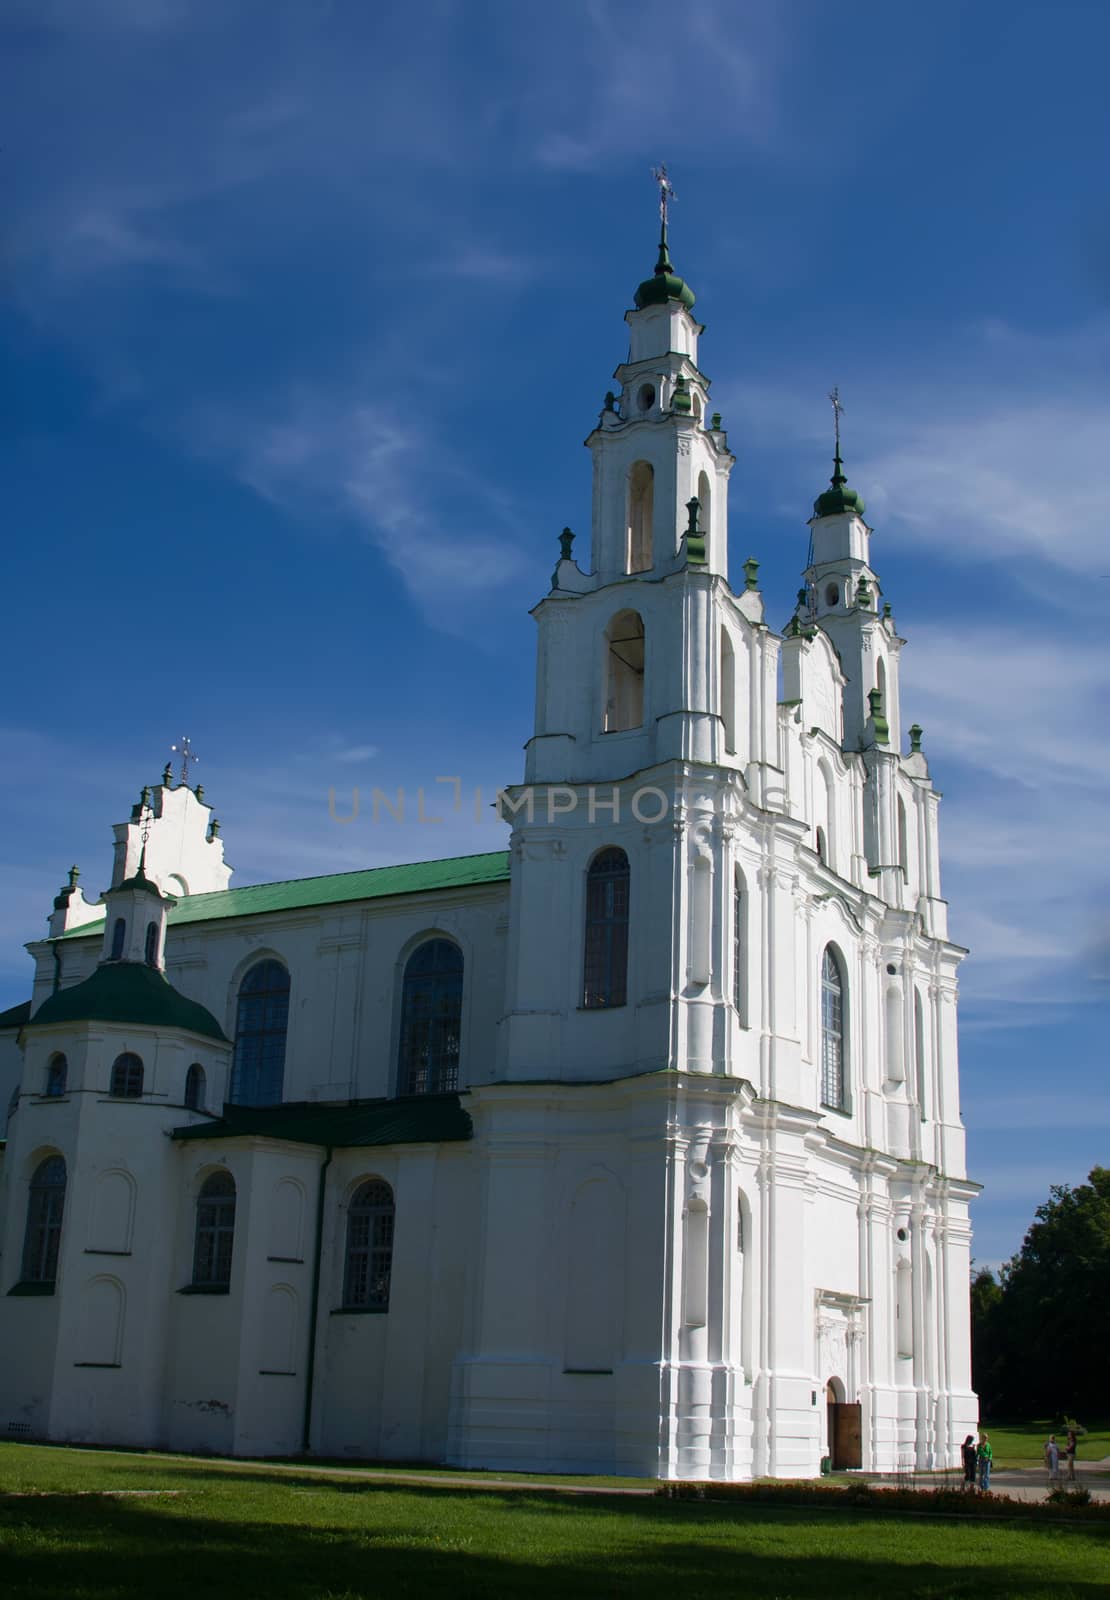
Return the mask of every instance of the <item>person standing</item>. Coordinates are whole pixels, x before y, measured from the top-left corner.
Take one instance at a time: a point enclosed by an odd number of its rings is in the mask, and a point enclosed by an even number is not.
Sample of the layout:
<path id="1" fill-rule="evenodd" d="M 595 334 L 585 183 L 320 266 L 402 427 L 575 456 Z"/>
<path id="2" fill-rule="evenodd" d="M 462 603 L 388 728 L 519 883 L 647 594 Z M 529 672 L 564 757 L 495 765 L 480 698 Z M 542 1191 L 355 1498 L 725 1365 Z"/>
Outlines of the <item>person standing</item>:
<path id="1" fill-rule="evenodd" d="M 977 1452 L 974 1435 L 968 1434 L 961 1448 L 961 1452 L 964 1475 L 964 1492 L 973 1492 L 975 1488 L 977 1468 Z"/>
<path id="2" fill-rule="evenodd" d="M 993 1458 L 993 1451 L 988 1434 L 984 1432 L 980 1437 L 977 1454 L 979 1481 L 980 1492 L 987 1493 L 990 1489 L 990 1481 Z"/>
<path id="3" fill-rule="evenodd" d="M 1044 1457 L 1046 1466 L 1048 1470 L 1050 1484 L 1056 1484 L 1059 1480 L 1059 1451 L 1055 1435 L 1051 1434 L 1044 1447 Z"/>
<path id="4" fill-rule="evenodd" d="M 1074 1482 L 1076 1478 L 1076 1461 L 1078 1441 L 1077 1430 L 1073 1427 L 1068 1427 L 1065 1450 L 1067 1463 L 1067 1474 L 1068 1480 Z"/>

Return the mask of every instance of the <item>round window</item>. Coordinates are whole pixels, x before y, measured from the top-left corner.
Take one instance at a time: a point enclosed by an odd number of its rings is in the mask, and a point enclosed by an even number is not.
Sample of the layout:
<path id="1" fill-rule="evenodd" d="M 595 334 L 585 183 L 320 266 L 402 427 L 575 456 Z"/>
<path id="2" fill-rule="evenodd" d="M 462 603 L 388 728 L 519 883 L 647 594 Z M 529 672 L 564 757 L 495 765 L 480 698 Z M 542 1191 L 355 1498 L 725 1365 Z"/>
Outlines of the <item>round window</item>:
<path id="1" fill-rule="evenodd" d="M 641 411 L 649 411 L 655 402 L 656 392 L 654 386 L 648 382 L 641 386 L 638 395 L 638 406 Z"/>

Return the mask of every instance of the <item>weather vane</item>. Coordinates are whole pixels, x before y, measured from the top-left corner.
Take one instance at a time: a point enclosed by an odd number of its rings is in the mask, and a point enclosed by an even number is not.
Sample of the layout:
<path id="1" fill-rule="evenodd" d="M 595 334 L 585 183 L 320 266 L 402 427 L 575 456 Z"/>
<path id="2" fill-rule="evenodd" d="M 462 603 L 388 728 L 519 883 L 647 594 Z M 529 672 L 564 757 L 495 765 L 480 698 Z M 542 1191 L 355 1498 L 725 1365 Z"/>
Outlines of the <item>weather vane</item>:
<path id="1" fill-rule="evenodd" d="M 836 456 L 840 457 L 840 419 L 844 408 L 840 398 L 838 386 L 834 386 L 828 397 L 832 406 L 834 417 Z"/>
<path id="2" fill-rule="evenodd" d="M 660 194 L 660 214 L 662 226 L 665 233 L 667 226 L 669 201 L 677 199 L 676 192 L 668 177 L 665 165 L 661 165 L 652 168 L 652 176 L 659 188 Z"/>
<path id="3" fill-rule="evenodd" d="M 188 784 L 190 762 L 195 763 L 199 761 L 199 756 L 192 750 L 191 741 L 188 736 L 183 736 L 180 742 L 171 746 L 171 753 L 179 756 L 181 763 L 180 781 L 183 786 Z"/>

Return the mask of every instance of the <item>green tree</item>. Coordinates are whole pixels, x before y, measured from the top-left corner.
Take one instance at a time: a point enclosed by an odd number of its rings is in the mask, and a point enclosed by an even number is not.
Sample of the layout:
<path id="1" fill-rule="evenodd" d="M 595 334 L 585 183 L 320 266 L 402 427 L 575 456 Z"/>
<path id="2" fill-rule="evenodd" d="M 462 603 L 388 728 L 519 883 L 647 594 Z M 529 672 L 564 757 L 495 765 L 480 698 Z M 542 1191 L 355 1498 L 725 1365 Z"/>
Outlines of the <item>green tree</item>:
<path id="1" fill-rule="evenodd" d="M 1049 1200 L 1039 1207 L 1020 1250 L 1002 1270 L 995 1298 L 980 1272 L 973 1295 L 975 1336 L 980 1342 L 974 1361 L 986 1385 L 992 1408 L 1020 1416 L 1092 1413 L 1106 1409 L 1106 1352 L 1110 1342 L 1110 1168 L 1094 1167 L 1085 1184 L 1052 1186 Z"/>

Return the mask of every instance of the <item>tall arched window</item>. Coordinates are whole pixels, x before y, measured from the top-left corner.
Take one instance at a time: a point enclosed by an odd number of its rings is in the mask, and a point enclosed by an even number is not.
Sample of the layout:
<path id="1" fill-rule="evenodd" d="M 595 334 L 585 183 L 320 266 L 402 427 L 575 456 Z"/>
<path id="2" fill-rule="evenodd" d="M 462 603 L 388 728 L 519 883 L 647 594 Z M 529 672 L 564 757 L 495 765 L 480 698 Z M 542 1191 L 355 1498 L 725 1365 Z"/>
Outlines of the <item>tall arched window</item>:
<path id="1" fill-rule="evenodd" d="M 67 1059 L 63 1053 L 57 1053 L 51 1057 L 48 1067 L 45 1093 L 47 1097 L 59 1097 L 65 1094 L 67 1085 L 68 1070 Z"/>
<path id="2" fill-rule="evenodd" d="M 393 1193 L 389 1185 L 380 1179 L 372 1179 L 363 1183 L 352 1197 L 348 1210 L 343 1297 L 343 1309 L 388 1310 L 394 1233 L 395 1209 Z"/>
<path id="3" fill-rule="evenodd" d="M 454 1091 L 458 1085 L 463 984 L 463 956 L 457 945 L 446 939 L 428 939 L 413 952 L 406 963 L 402 987 L 399 1087 L 401 1094 L 422 1094 Z"/>
<path id="4" fill-rule="evenodd" d="M 60 1155 L 51 1155 L 39 1163 L 32 1176 L 29 1188 L 21 1277 L 24 1283 L 53 1284 L 56 1279 L 66 1188 L 66 1163 Z"/>
<path id="5" fill-rule="evenodd" d="M 743 880 L 737 872 L 734 885 L 733 906 L 733 1004 L 741 1023 L 744 1019 L 745 971 L 745 934 L 744 921 L 746 911 Z"/>
<path id="6" fill-rule="evenodd" d="M 126 1052 L 119 1055 L 113 1064 L 109 1091 L 112 1096 L 123 1098 L 140 1098 L 143 1091 L 144 1070 L 142 1060 L 134 1053 Z"/>
<path id="7" fill-rule="evenodd" d="M 634 610 L 617 613 L 606 630 L 606 668 L 604 732 L 614 732 L 642 727 L 644 715 L 645 634 L 642 618 Z"/>
<path id="8" fill-rule="evenodd" d="M 203 1067 L 198 1063 L 192 1063 L 188 1069 L 185 1082 L 184 1101 L 185 1108 L 201 1110 L 205 1108 L 206 1088 L 206 1077 Z"/>
<path id="9" fill-rule="evenodd" d="M 845 1109 L 845 988 L 839 957 L 829 945 L 824 952 L 821 971 L 821 1098 L 823 1106 L 840 1110 Z"/>
<path id="10" fill-rule="evenodd" d="M 279 1105 L 283 1096 L 283 1080 L 290 993 L 290 979 L 286 968 L 277 960 L 267 959 L 257 963 L 243 978 L 239 990 L 234 1057 L 230 1097 L 232 1103 L 243 1105 Z"/>
<path id="11" fill-rule="evenodd" d="M 698 476 L 697 495 L 699 503 L 699 525 L 705 539 L 707 556 L 710 555 L 712 524 L 711 488 L 708 474 L 703 470 Z"/>
<path id="12" fill-rule="evenodd" d="M 147 924 L 145 939 L 145 951 L 144 958 L 147 965 L 155 968 L 158 964 L 158 953 L 159 931 L 157 922 L 153 921 Z"/>
<path id="13" fill-rule="evenodd" d="M 734 650 L 727 629 L 722 625 L 720 636 L 720 701 L 725 751 L 731 755 L 736 752 L 736 670 Z"/>
<path id="14" fill-rule="evenodd" d="M 648 462 L 638 461 L 632 467 L 629 474 L 628 505 L 627 572 L 634 573 L 649 570 L 653 563 L 653 512 L 654 474 L 652 466 Z"/>
<path id="15" fill-rule="evenodd" d="M 625 1005 L 627 997 L 627 976 L 630 868 L 624 850 L 613 847 L 602 850 L 594 859 L 587 873 L 584 966 L 583 1006 L 587 1008 L 605 1008 Z"/>
<path id="16" fill-rule="evenodd" d="M 124 918 L 117 918 L 113 926 L 112 942 L 110 959 L 115 960 L 122 959 L 126 937 L 126 923 Z"/>
<path id="17" fill-rule="evenodd" d="M 928 1116 L 924 1017 L 920 990 L 914 989 L 914 1036 L 916 1093 L 920 1118 L 925 1121 Z"/>
<path id="18" fill-rule="evenodd" d="M 192 1283 L 197 1287 L 226 1288 L 230 1283 L 234 1236 L 236 1200 L 236 1186 L 232 1175 L 226 1171 L 212 1173 L 203 1184 L 197 1197 L 193 1275 Z"/>

